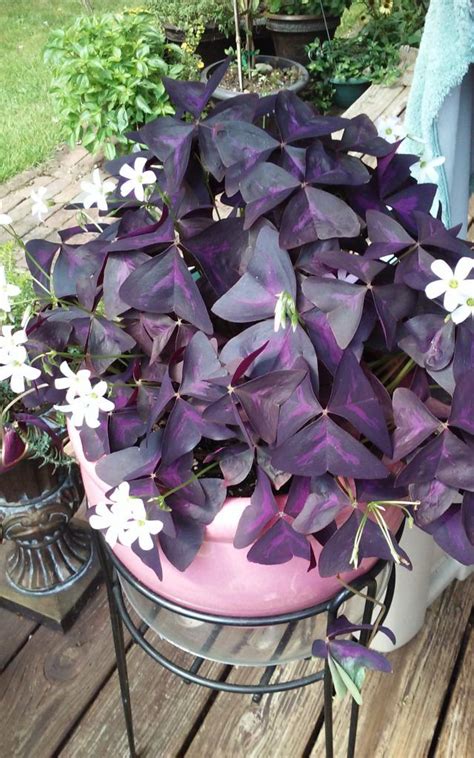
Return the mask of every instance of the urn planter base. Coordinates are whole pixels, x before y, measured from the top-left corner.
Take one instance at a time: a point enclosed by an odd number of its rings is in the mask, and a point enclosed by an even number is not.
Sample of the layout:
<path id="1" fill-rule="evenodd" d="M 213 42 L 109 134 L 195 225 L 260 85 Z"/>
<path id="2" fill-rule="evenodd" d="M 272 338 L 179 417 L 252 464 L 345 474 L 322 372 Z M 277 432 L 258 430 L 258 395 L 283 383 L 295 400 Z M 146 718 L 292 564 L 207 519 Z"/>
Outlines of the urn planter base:
<path id="1" fill-rule="evenodd" d="M 0 547 L 0 606 L 38 622 L 57 631 L 66 632 L 71 626 L 88 600 L 98 588 L 102 580 L 100 565 L 94 544 L 92 544 L 88 561 L 82 566 L 80 571 L 59 587 L 44 591 L 36 592 L 23 591 L 17 587 L 8 579 L 7 572 L 16 548 L 12 545 Z M 90 529 L 76 519 L 72 519 L 69 526 L 78 536 L 83 536 L 84 541 L 90 541 Z"/>
<path id="2" fill-rule="evenodd" d="M 27 456 L 0 476 L 0 539 L 4 541 L 0 548 L 0 605 L 54 628 L 64 631 L 71 625 L 91 593 L 98 585 L 100 569 L 89 526 L 73 518 L 85 494 L 77 466 L 56 468 Z"/>

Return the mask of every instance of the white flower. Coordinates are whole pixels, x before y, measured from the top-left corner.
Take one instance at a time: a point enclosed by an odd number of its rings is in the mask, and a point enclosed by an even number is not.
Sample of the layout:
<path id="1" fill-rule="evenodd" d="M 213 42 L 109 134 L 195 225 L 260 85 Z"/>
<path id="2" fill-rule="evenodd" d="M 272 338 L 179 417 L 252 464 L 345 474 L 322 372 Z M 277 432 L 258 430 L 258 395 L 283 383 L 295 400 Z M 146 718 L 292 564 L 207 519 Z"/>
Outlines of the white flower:
<path id="1" fill-rule="evenodd" d="M 76 427 L 80 427 L 84 424 L 90 428 L 96 428 L 100 426 L 99 417 L 100 411 L 109 412 L 115 408 L 114 403 L 103 396 L 107 391 L 107 383 L 104 381 L 100 381 L 95 385 L 88 392 L 73 398 L 68 405 L 60 406 L 55 406 L 55 409 L 65 413 L 71 413 L 71 423 Z"/>
<path id="2" fill-rule="evenodd" d="M 0 212 L 0 226 L 7 226 L 12 224 L 12 219 L 10 215 L 6 214 Z M 0 201 L 0 209 L 1 207 L 2 203 Z"/>
<path id="3" fill-rule="evenodd" d="M 59 378 L 55 379 L 55 385 L 56 389 L 67 390 L 66 395 L 66 400 L 69 404 L 77 396 L 86 395 L 92 391 L 92 386 L 90 380 L 90 370 L 82 369 L 75 374 L 64 360 L 60 365 L 60 370 L 64 378 Z"/>
<path id="4" fill-rule="evenodd" d="M 474 293 L 472 296 L 464 295 L 460 305 L 451 313 L 451 319 L 455 324 L 459 324 L 464 321 L 470 316 L 473 317 L 474 315 Z"/>
<path id="5" fill-rule="evenodd" d="M 289 320 L 293 331 L 296 331 L 298 323 L 298 313 L 296 309 L 296 305 L 294 300 L 290 293 L 283 291 L 276 295 L 277 299 L 274 311 L 274 331 L 278 332 L 280 328 L 286 329 L 287 317 Z"/>
<path id="6" fill-rule="evenodd" d="M 106 196 L 115 189 L 115 184 L 110 178 L 102 182 L 99 169 L 95 168 L 92 173 L 92 181 L 81 181 L 81 188 L 85 194 L 83 201 L 82 200 L 84 208 L 89 209 L 95 204 L 99 210 L 106 211 L 108 210 L 108 206 Z"/>
<path id="7" fill-rule="evenodd" d="M 97 529 L 107 529 L 105 536 L 106 540 L 111 547 L 114 547 L 123 531 L 127 522 L 133 519 L 137 502 L 143 505 L 142 501 L 137 498 L 130 497 L 130 487 L 128 482 L 124 482 L 111 493 L 110 498 L 112 504 L 110 508 L 104 503 L 99 503 L 96 507 L 96 514 L 91 516 L 89 520 L 92 528 Z M 138 514 L 142 513 L 139 509 Z"/>
<path id="8" fill-rule="evenodd" d="M 445 157 L 441 156 L 434 158 L 430 158 L 426 152 L 421 155 L 421 156 L 419 161 L 410 167 L 410 175 L 420 183 L 438 183 L 438 175 L 437 168 L 445 163 Z"/>
<path id="9" fill-rule="evenodd" d="M 13 333 L 13 326 L 9 325 L 2 326 L 2 333 L 0 336 L 0 361 L 4 363 L 10 354 L 19 346 L 27 342 L 28 338 L 24 329 L 20 329 Z"/>
<path id="10" fill-rule="evenodd" d="M 10 386 L 13 392 L 19 394 L 25 392 L 25 381 L 33 381 L 39 377 L 41 372 L 36 368 L 26 363 L 28 357 L 26 349 L 23 345 L 19 345 L 0 355 L 0 372 L 0 382 L 10 378 Z"/>
<path id="11" fill-rule="evenodd" d="M 144 550 L 149 550 L 155 547 L 150 535 L 159 533 L 163 527 L 163 521 L 147 519 L 146 510 L 142 499 L 130 495 L 130 487 L 128 482 L 122 482 L 109 497 L 112 502 L 110 509 L 105 503 L 99 503 L 96 508 L 96 513 L 89 518 L 91 527 L 95 529 L 106 529 L 105 539 L 112 548 L 118 542 L 126 546 L 131 546 L 138 538 L 139 546 Z"/>
<path id="12" fill-rule="evenodd" d="M 6 279 L 4 266 L 0 264 L 0 309 L 6 312 L 10 312 L 11 308 L 9 298 L 17 295 L 20 293 L 20 289 L 18 286 L 8 283 Z"/>
<path id="13" fill-rule="evenodd" d="M 379 117 L 376 122 L 376 126 L 380 137 L 391 143 L 396 142 L 406 137 L 406 131 L 402 120 L 396 116 L 389 116 L 387 117 Z"/>
<path id="14" fill-rule="evenodd" d="M 121 195 L 124 197 L 133 192 L 137 200 L 143 202 L 145 197 L 144 190 L 144 185 L 156 183 L 156 176 L 152 170 L 144 170 L 147 160 L 145 157 L 139 157 L 135 159 L 133 167 L 127 164 L 123 165 L 120 170 L 120 175 L 128 180 L 122 184 L 120 189 Z"/>
<path id="15" fill-rule="evenodd" d="M 150 550 L 155 546 L 151 536 L 159 533 L 163 528 L 163 522 L 160 520 L 153 520 L 147 519 L 146 510 L 143 501 L 139 500 L 134 509 L 134 518 L 126 523 L 124 530 L 120 537 L 121 544 L 130 547 L 137 539 L 141 550 Z"/>
<path id="16" fill-rule="evenodd" d="M 37 190 L 33 189 L 31 193 L 31 199 L 33 203 L 32 208 L 32 215 L 37 218 L 41 222 L 43 222 L 44 218 L 48 211 L 48 206 L 44 199 L 47 191 L 46 187 L 39 187 Z"/>
<path id="17" fill-rule="evenodd" d="M 330 272 L 323 274 L 323 278 L 336 278 L 341 281 L 352 284 L 358 281 L 358 277 L 350 273 L 343 269 L 337 269 L 337 275 Z"/>
<path id="18" fill-rule="evenodd" d="M 474 296 L 474 280 L 466 280 L 474 266 L 474 260 L 467 257 L 463 257 L 458 261 L 454 270 L 442 259 L 435 260 L 431 265 L 431 270 L 439 279 L 429 283 L 425 288 L 425 294 L 430 299 L 434 299 L 444 294 L 443 306 L 447 311 L 451 312 L 462 302 L 464 297 L 469 297 Z"/>

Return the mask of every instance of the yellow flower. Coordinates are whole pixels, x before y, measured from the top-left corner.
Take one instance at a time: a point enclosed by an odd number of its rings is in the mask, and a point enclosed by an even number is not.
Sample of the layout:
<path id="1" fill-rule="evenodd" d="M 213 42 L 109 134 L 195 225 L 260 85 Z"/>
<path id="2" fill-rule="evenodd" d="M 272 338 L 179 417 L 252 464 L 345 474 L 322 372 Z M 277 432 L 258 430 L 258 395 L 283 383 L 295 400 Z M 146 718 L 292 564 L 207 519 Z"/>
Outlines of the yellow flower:
<path id="1" fill-rule="evenodd" d="M 197 68 L 200 69 L 204 68 L 204 64 L 202 60 L 199 60 L 197 63 Z"/>
<path id="2" fill-rule="evenodd" d="M 392 11 L 393 7 L 393 0 L 381 0 L 381 3 L 379 7 L 379 13 L 382 15 L 390 15 Z"/>

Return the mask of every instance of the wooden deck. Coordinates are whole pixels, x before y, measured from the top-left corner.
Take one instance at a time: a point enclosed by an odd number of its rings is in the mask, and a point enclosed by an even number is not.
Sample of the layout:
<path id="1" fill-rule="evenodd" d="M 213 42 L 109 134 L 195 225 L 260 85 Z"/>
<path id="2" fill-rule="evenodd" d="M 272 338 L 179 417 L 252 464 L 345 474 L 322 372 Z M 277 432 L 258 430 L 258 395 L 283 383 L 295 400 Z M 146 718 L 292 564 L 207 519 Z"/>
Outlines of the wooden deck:
<path id="1" fill-rule="evenodd" d="M 66 636 L 40 626 L 0 609 L 0 703 L 1 723 L 0 754 L 1 758 L 107 758 L 125 758 L 128 754 L 105 592 L 102 586 Z M 395 673 L 388 675 L 369 674 L 364 685 L 356 758 L 469 758 L 474 731 L 473 708 L 473 632 L 474 576 L 464 582 L 452 584 L 429 610 L 424 628 L 407 646 L 389 655 Z M 141 649 L 127 640 L 128 660 L 137 744 L 140 755 L 149 758 L 194 757 L 241 758 L 319 758 L 324 756 L 321 683 L 297 691 L 264 696 L 260 704 L 254 704 L 249 696 L 213 692 L 187 684 L 152 662 Z M 344 758 L 350 703 L 347 699 L 335 706 L 335 758 Z M 241 682 L 257 681 L 247 668 L 232 669 L 216 663 L 205 663 L 204 672 Z M 315 670 L 315 661 L 294 663 L 282 668 L 277 677 L 287 678 Z M 167 645 L 174 661 L 181 662 L 189 657 Z"/>
<path id="2" fill-rule="evenodd" d="M 105 591 L 103 586 L 89 603 L 70 632 L 63 636 L 0 608 L 0 758 L 108 758 L 125 758 L 128 754 Z M 358 758 L 467 758 L 472 754 L 473 722 L 473 632 L 474 575 L 468 581 L 452 584 L 429 610 L 424 628 L 407 646 L 391 654 L 393 675 L 369 674 L 364 687 L 356 754 Z M 258 705 L 247 696 L 213 692 L 186 684 L 155 664 L 127 638 L 127 654 L 137 742 L 140 755 L 149 758 L 205 758 L 324 758 L 322 688 L 319 684 L 294 692 L 265 696 Z M 32 186 L 48 185 L 49 197 L 64 204 L 76 197 L 80 176 L 90 172 L 94 162 L 80 147 L 71 152 L 63 153 L 45 169 L 29 171 L 0 187 L 3 211 L 11 214 L 19 231 L 27 237 L 44 234 L 44 227 L 37 228 L 30 214 L 29 196 Z M 347 114 L 366 113 L 375 119 L 382 115 L 402 115 L 407 101 L 410 79 L 409 71 L 402 82 L 391 88 L 372 86 Z M 335 758 L 344 758 L 350 704 L 347 699 L 335 707 Z M 203 673 L 247 683 L 256 679 L 247 668 L 231 669 L 220 664 L 205 663 Z M 300 662 L 283 667 L 274 677 L 291 678 L 314 669 L 315 662 Z M 64 211 L 53 208 L 45 224 L 52 234 L 65 223 Z M 178 663 L 188 656 L 167 646 L 167 652 Z M 471 212 L 470 238 L 474 240 L 474 225 Z"/>

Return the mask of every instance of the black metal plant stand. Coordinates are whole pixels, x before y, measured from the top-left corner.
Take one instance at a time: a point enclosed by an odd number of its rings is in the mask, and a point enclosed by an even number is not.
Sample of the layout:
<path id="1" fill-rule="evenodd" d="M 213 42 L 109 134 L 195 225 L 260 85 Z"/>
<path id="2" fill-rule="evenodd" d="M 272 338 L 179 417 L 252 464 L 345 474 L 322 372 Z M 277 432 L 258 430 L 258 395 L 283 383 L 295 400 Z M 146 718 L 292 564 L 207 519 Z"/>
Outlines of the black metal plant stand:
<path id="1" fill-rule="evenodd" d="M 145 638 L 144 633 L 133 621 L 126 607 L 119 579 L 119 575 L 138 592 L 161 608 L 193 620 L 226 626 L 243 627 L 262 627 L 270 625 L 288 624 L 287 628 L 275 651 L 275 655 L 281 654 L 290 639 L 297 622 L 327 613 L 326 629 L 335 620 L 343 604 L 357 593 L 366 592 L 363 616 L 363 624 L 370 624 L 373 608 L 372 598 L 376 595 L 378 578 L 388 563 L 380 561 L 367 573 L 354 581 L 331 599 L 310 608 L 280 615 L 260 617 L 239 617 L 219 616 L 200 612 L 176 604 L 154 593 L 137 580 L 116 558 L 99 533 L 95 533 L 97 548 L 105 576 L 122 701 L 131 758 L 137 758 L 131 707 L 123 627 L 124 625 L 134 641 L 155 661 L 187 682 L 197 684 L 214 690 L 252 695 L 254 702 L 258 702 L 264 694 L 287 691 L 323 681 L 324 691 L 324 719 L 326 750 L 326 758 L 333 758 L 333 718 L 332 709 L 333 687 L 328 664 L 321 670 L 293 680 L 270 684 L 276 665 L 265 666 L 258 684 L 245 685 L 206 678 L 198 673 L 205 658 L 197 657 L 188 669 L 179 666 L 160 652 Z M 347 756 L 354 758 L 359 706 L 353 701 L 351 710 Z M 392 564 L 384 602 L 384 619 L 390 607 L 395 587 L 395 570 Z M 363 630 L 358 641 L 367 646 L 370 631 Z M 214 639 L 207 639 L 207 650 L 211 649 Z"/>

